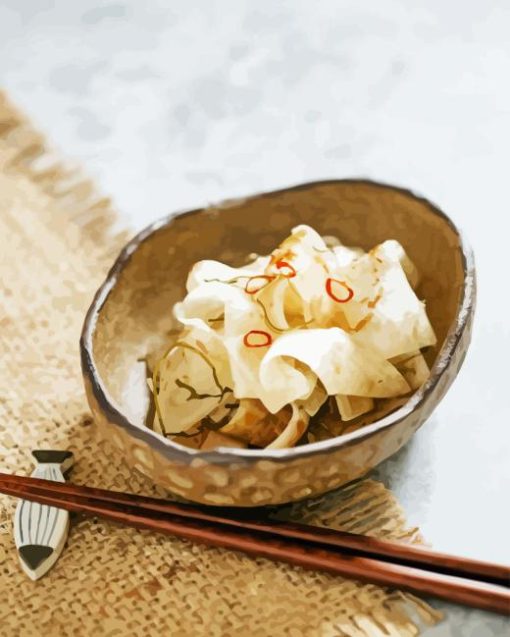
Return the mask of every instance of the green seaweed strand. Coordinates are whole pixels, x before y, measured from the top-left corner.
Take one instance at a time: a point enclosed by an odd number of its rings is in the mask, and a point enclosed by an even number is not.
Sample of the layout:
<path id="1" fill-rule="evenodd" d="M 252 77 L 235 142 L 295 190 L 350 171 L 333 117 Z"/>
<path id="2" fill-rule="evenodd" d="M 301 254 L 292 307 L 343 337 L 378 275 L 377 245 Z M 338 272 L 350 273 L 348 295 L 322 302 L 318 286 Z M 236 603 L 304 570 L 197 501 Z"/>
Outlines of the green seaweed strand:
<path id="1" fill-rule="evenodd" d="M 228 389 L 222 386 L 218 378 L 216 368 L 206 355 L 197 348 L 181 341 L 177 341 L 174 347 L 181 347 L 189 350 L 194 352 L 199 355 L 212 371 L 213 379 L 216 385 L 220 391 L 222 397 Z"/>
<path id="2" fill-rule="evenodd" d="M 180 379 L 176 379 L 175 384 L 180 388 L 184 389 L 189 392 L 189 397 L 188 395 L 187 401 L 194 400 L 200 400 L 208 398 L 222 398 L 223 394 L 218 394 L 214 395 L 210 394 L 202 394 L 198 393 L 196 389 L 191 385 L 186 383 Z"/>

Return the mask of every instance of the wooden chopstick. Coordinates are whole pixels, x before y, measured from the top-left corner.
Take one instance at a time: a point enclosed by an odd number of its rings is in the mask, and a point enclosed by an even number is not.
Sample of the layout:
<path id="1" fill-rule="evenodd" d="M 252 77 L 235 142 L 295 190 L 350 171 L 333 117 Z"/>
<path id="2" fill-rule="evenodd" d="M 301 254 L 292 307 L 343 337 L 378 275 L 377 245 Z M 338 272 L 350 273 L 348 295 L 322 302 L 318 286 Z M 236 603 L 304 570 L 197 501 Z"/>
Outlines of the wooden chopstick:
<path id="1" fill-rule="evenodd" d="M 510 567 L 439 553 L 420 546 L 379 540 L 375 538 L 325 528 L 287 522 L 267 518 L 267 510 L 255 509 L 236 509 L 221 507 L 215 507 L 213 512 L 200 507 L 132 494 L 26 477 L 0 473 L 0 491 L 3 484 L 29 488 L 33 492 L 46 492 L 47 495 L 72 499 L 76 496 L 122 505 L 134 508 L 247 529 L 339 548 L 345 551 L 388 561 L 394 561 L 411 566 L 459 577 L 465 577 L 504 586 L 510 586 Z"/>
<path id="2" fill-rule="evenodd" d="M 248 554 L 283 561 L 310 569 L 321 570 L 370 582 L 399 588 L 505 614 L 510 614 L 510 592 L 505 588 L 509 582 L 510 570 L 502 566 L 466 560 L 467 567 L 459 569 L 464 560 L 403 544 L 397 544 L 320 528 L 269 520 L 260 521 L 252 518 L 253 512 L 236 513 L 235 517 L 224 517 L 225 509 L 219 510 L 219 515 L 194 507 L 151 498 L 25 477 L 0 474 L 0 492 L 77 512 L 102 517 L 119 523 L 166 533 L 205 544 L 243 551 Z M 462 572 L 462 577 L 453 575 L 436 562 L 440 558 L 450 561 L 454 572 Z M 465 579 L 467 572 L 473 572 L 477 578 Z"/>

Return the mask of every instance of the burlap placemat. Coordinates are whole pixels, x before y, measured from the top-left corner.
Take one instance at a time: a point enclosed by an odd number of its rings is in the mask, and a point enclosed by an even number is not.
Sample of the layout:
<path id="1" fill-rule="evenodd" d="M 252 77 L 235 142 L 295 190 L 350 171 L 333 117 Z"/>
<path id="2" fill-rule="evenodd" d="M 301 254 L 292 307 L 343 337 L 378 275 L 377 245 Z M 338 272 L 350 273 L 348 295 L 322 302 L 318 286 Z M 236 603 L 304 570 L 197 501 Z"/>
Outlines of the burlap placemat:
<path id="1" fill-rule="evenodd" d="M 206 548 L 168 537 L 78 517 L 73 519 L 67 547 L 52 571 L 38 582 L 29 581 L 19 568 L 11 530 L 14 500 L 0 497 L 0 635 L 5 636 L 173 635 L 339 635 L 352 637 L 409 636 L 420 634 L 420 625 L 438 621 L 439 614 L 422 601 L 402 593 L 216 549 Z M 0 469 L 25 475 L 31 472 L 30 450 L 37 447 L 71 449 L 78 460 L 71 477 L 75 482 L 152 495 L 165 495 L 163 491 L 124 465 L 119 453 L 93 438 L 80 374 L 78 340 L 85 310 L 125 237 L 112 233 L 113 214 L 108 201 L 96 198 L 92 185 L 52 159 L 40 137 L 0 94 Z M 282 508 L 280 516 L 398 540 L 420 541 L 418 530 L 408 528 L 398 503 L 382 484 L 366 479 L 322 498 Z"/>

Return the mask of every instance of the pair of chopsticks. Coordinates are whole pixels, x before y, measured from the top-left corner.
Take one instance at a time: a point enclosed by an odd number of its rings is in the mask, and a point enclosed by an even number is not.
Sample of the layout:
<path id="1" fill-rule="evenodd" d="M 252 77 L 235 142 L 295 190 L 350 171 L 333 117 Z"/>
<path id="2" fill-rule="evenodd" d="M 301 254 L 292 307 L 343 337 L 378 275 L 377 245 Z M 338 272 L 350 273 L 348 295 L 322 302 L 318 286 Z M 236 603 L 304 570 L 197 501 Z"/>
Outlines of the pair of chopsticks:
<path id="1" fill-rule="evenodd" d="M 241 551 L 247 554 L 282 561 L 309 569 L 319 570 L 385 586 L 393 587 L 499 613 L 510 615 L 510 567 L 442 554 L 414 545 L 390 542 L 334 530 L 269 519 L 259 510 L 206 509 L 137 495 L 0 473 L 0 492 L 9 495 L 139 528 L 152 530 L 208 545 Z"/>

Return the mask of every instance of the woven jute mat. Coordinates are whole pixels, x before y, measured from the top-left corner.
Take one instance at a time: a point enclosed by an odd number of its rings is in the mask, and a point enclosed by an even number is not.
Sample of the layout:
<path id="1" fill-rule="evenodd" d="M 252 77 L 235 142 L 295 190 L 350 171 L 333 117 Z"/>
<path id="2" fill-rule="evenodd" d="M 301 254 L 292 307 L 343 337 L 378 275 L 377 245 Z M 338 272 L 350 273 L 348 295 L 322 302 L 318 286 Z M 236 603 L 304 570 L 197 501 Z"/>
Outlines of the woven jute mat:
<path id="1" fill-rule="evenodd" d="M 20 570 L 12 536 L 13 499 L 0 497 L 0 634 L 4 637 L 24 636 L 223 635 L 318 635 L 358 637 L 415 636 L 423 626 L 438 621 L 441 616 L 426 603 L 408 594 L 245 556 L 238 553 L 199 546 L 165 536 L 80 517 L 73 518 L 67 546 L 55 567 L 43 579 L 32 583 Z M 168 495 L 125 466 L 119 453 L 93 437 L 80 374 L 78 341 L 85 310 L 125 238 L 112 230 L 115 217 L 109 202 L 96 196 L 93 186 L 50 154 L 41 138 L 0 93 L 0 470 L 20 474 L 31 473 L 30 451 L 35 448 L 71 449 L 77 460 L 71 476 L 74 482 L 156 496 Z M 402 510 L 392 495 L 381 483 L 365 479 L 324 497 L 280 509 L 280 517 L 403 541 L 420 542 L 418 530 L 407 527 Z"/>

